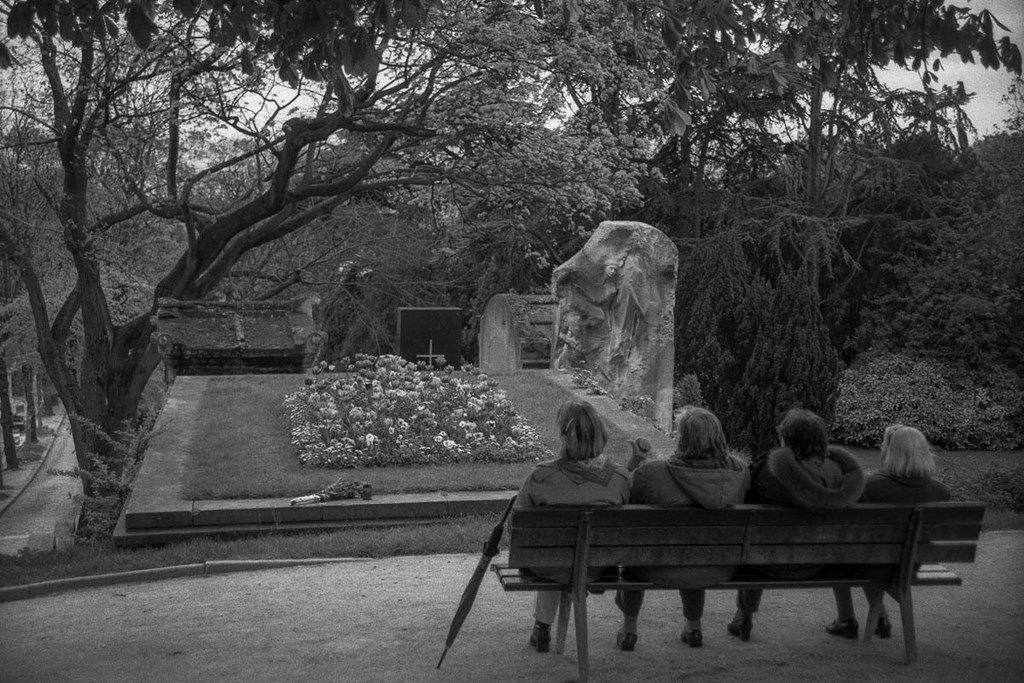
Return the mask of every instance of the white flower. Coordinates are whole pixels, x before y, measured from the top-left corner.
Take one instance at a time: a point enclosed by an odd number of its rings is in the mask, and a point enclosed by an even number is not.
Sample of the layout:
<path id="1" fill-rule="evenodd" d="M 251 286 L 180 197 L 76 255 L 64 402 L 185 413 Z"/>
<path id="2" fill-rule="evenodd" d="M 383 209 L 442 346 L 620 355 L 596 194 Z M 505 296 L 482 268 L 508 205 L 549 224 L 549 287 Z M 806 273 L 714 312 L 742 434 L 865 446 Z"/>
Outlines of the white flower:
<path id="1" fill-rule="evenodd" d="M 434 437 L 434 441 L 439 444 L 441 444 L 444 440 L 441 435 L 437 435 Z"/>
<path id="2" fill-rule="evenodd" d="M 450 449 L 455 448 L 456 444 L 453 440 L 449 439 L 448 439 L 443 441 L 443 446 L 448 449 Z"/>

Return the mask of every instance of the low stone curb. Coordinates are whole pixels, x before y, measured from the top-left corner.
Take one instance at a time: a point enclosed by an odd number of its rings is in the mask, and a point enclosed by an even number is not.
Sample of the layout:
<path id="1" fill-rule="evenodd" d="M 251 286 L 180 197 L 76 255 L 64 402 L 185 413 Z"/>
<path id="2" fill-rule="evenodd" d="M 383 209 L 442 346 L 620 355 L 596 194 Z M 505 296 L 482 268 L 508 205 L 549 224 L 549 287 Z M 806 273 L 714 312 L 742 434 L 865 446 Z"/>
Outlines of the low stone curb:
<path id="1" fill-rule="evenodd" d="M 0 602 L 6 602 L 32 598 L 69 590 L 146 581 L 154 581 L 191 576 L 211 575 L 256 570 L 308 566 L 323 564 L 353 562 L 366 562 L 369 558 L 307 558 L 303 559 L 236 560 L 205 561 L 200 563 L 172 566 L 53 580 L 0 588 Z"/>

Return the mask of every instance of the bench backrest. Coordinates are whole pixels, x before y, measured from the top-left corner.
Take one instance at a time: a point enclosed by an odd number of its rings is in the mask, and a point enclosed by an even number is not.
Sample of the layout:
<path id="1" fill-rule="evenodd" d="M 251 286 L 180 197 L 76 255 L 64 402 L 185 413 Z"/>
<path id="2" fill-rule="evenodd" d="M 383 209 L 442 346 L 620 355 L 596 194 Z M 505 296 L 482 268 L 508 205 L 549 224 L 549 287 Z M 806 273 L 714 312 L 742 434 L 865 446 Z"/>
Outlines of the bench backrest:
<path id="1" fill-rule="evenodd" d="M 586 566 L 655 566 L 823 564 L 899 564 L 973 561 L 984 512 L 983 503 L 955 502 L 909 506 L 862 504 L 841 510 L 819 511 L 756 505 L 743 505 L 716 511 L 698 508 L 637 505 L 606 507 L 536 507 L 515 509 L 511 518 L 510 567 L 572 567 L 581 543 L 586 547 Z"/>

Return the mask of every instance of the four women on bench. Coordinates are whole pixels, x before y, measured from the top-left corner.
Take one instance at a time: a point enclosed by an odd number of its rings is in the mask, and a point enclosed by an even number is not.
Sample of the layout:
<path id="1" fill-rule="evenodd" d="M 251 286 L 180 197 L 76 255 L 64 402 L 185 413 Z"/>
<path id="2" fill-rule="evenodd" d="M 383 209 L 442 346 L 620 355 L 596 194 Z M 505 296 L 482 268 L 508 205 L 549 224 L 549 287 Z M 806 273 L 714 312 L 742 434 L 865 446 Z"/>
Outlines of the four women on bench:
<path id="1" fill-rule="evenodd" d="M 950 491 L 933 477 L 936 468 L 934 456 L 926 437 L 918 429 L 894 423 L 885 430 L 881 447 L 882 465 L 880 470 L 867 478 L 863 494 L 859 502 L 872 503 L 916 504 L 950 500 Z M 845 638 L 857 639 L 859 626 L 854 614 L 851 592 L 848 587 L 834 588 L 838 615 L 834 622 L 825 628 L 828 633 Z M 884 605 L 884 591 L 872 586 L 863 588 L 869 604 L 876 602 L 881 605 L 880 617 L 874 632 L 883 639 L 891 636 L 891 627 Z"/>
<path id="2" fill-rule="evenodd" d="M 894 424 L 886 430 L 882 446 L 883 468 L 867 480 L 856 458 L 846 450 L 827 443 L 826 423 L 811 411 L 795 408 L 786 413 L 777 427 L 781 447 L 754 460 L 749 469 L 729 452 L 719 420 L 709 411 L 688 405 L 678 413 L 678 449 L 669 459 L 647 460 L 651 447 L 644 438 L 632 441 L 633 455 L 627 469 L 606 460 L 602 452 L 607 442 L 607 431 L 593 407 L 585 401 L 568 401 L 558 409 L 557 421 L 562 443 L 558 459 L 538 464 L 522 486 L 516 505 L 619 505 L 627 502 L 661 505 L 695 505 L 712 510 L 744 502 L 783 505 L 814 509 L 839 509 L 859 502 L 913 504 L 950 499 L 947 488 L 933 479 L 935 460 L 924 436 L 914 428 Z M 686 623 L 680 639 L 692 647 L 701 647 L 704 587 L 725 581 L 735 569 L 731 566 L 690 568 L 667 567 L 632 568 L 629 573 L 655 584 L 679 589 Z M 550 626 L 558 612 L 559 592 L 537 592 L 530 644 L 541 653 L 550 648 Z M 644 591 L 620 591 L 615 599 L 625 619 L 615 641 L 621 650 L 633 650 L 637 642 L 637 621 L 644 597 Z M 758 610 L 763 589 L 738 590 L 736 614 L 727 631 L 745 641 L 750 639 L 753 613 Z M 835 589 L 838 616 L 825 630 L 834 635 L 856 639 L 858 627 L 849 589 Z M 768 575 L 811 578 L 821 573 L 825 566 L 764 567 Z M 536 574 L 568 585 L 571 575 L 568 569 L 532 568 Z M 883 607 L 875 633 L 887 638 L 892 630 Z M 869 602 L 882 599 L 875 589 L 865 589 Z M 590 580 L 598 577 L 599 570 L 591 570 Z"/>
<path id="3" fill-rule="evenodd" d="M 816 509 L 836 509 L 852 506 L 860 497 L 864 488 L 864 474 L 856 458 L 846 450 L 827 443 L 827 431 L 824 421 L 815 413 L 802 409 L 791 409 L 784 415 L 777 428 L 781 446 L 751 463 L 752 486 L 746 502 Z M 742 589 L 738 591 L 736 616 L 728 626 L 728 633 L 749 641 L 752 626 L 752 614 L 758 610 L 763 589 Z M 782 568 L 766 567 L 758 575 L 799 578 L 811 578 L 821 573 L 825 566 L 795 566 Z M 849 613 L 840 613 L 840 620 L 854 617 Z"/>
<path id="4" fill-rule="evenodd" d="M 540 463 L 525 481 L 518 495 L 517 506 L 626 504 L 629 496 L 629 476 L 627 470 L 605 459 L 602 452 L 607 442 L 607 434 L 603 422 L 591 405 L 582 401 L 570 401 L 560 407 L 556 418 L 561 438 L 561 450 L 557 460 Z M 536 593 L 534 615 L 535 621 L 529 642 L 539 652 L 548 652 L 550 645 L 550 626 L 557 614 L 560 593 L 556 591 L 541 592 Z M 571 573 L 568 569 L 532 568 L 533 573 L 568 585 Z M 597 570 L 589 579 L 595 579 L 601 573 Z"/>
<path id="5" fill-rule="evenodd" d="M 641 504 L 698 506 L 709 509 L 722 509 L 742 502 L 750 485 L 749 471 L 745 462 L 730 454 L 720 422 L 714 414 L 702 408 L 687 405 L 677 415 L 678 438 L 676 451 L 670 458 L 646 461 L 632 472 L 629 503 Z M 714 566 L 692 567 L 655 566 L 630 569 L 632 575 L 660 586 L 679 589 L 686 624 L 680 639 L 691 647 L 700 647 L 703 642 L 701 619 L 705 600 L 705 587 L 727 580 L 736 568 L 732 566 Z M 617 646 L 624 651 L 634 650 L 637 640 L 637 620 L 644 598 L 644 591 L 618 591 L 615 601 L 624 615 L 623 625 L 616 638 Z M 650 445 L 642 438 L 635 442 L 633 464 L 650 452 Z"/>

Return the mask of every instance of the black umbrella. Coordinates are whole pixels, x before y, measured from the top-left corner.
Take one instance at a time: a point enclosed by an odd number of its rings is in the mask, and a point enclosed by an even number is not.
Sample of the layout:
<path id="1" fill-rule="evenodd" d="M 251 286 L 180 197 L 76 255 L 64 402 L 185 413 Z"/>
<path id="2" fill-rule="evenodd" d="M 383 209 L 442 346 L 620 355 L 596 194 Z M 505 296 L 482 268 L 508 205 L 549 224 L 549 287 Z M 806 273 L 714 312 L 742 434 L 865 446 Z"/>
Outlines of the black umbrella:
<path id="1" fill-rule="evenodd" d="M 513 496 L 509 502 L 500 520 L 491 533 L 483 548 L 481 558 L 463 593 L 449 630 L 444 649 L 437 665 L 438 670 L 444 658 L 457 636 L 461 627 L 473 604 L 483 577 L 490 561 L 498 552 L 498 547 L 503 533 L 505 522 L 515 503 L 517 497 Z"/>

